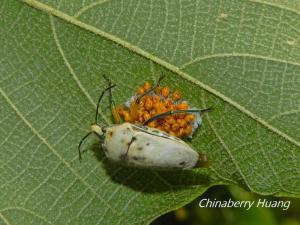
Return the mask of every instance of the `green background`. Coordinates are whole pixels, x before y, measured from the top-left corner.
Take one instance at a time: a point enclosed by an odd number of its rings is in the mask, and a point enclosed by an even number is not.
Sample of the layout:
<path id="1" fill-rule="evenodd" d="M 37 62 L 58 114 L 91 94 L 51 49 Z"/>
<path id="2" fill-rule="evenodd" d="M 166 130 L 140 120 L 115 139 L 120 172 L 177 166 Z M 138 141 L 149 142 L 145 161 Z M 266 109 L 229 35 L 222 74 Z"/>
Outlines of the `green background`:
<path id="1" fill-rule="evenodd" d="M 47 1 L 23 0 L 0 1 L 0 38 L 1 42 L 0 61 L 0 150 L 0 224 L 148 224 L 160 215 L 183 206 L 195 199 L 210 187 L 221 184 L 237 186 L 261 196 L 281 196 L 298 198 L 300 194 L 300 42 L 300 5 L 298 1 L 253 0 L 249 1 L 143 0 L 101 0 Z M 105 85 L 102 75 L 106 73 L 117 86 L 114 91 L 117 104 L 125 102 L 145 80 L 155 83 L 162 71 L 167 75 L 163 85 L 168 85 L 172 90 L 179 89 L 190 104 L 198 108 L 215 107 L 213 111 L 203 116 L 203 125 L 188 143 L 198 151 L 206 154 L 214 162 L 210 168 L 181 172 L 163 172 L 121 167 L 108 162 L 99 147 L 99 140 L 91 139 L 84 147 L 89 150 L 82 163 L 78 163 L 77 144 L 93 121 L 97 97 Z M 101 109 L 101 123 L 113 124 L 107 101 L 103 101 Z"/>

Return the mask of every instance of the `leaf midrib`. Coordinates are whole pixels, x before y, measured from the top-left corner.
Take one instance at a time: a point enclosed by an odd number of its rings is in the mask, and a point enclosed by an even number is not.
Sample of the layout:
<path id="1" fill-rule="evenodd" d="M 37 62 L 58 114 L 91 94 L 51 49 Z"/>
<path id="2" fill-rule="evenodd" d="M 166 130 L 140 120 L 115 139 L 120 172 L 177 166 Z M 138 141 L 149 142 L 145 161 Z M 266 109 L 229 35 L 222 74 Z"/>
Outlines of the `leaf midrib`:
<path id="1" fill-rule="evenodd" d="M 118 37 L 111 34 L 105 32 L 95 27 L 82 22 L 78 20 L 73 17 L 66 14 L 61 11 L 39 2 L 35 0 L 21 0 L 31 6 L 44 12 L 50 14 L 59 18 L 69 23 L 77 26 L 109 40 L 118 44 L 129 50 L 150 60 L 158 64 L 175 73 L 179 76 L 188 81 L 189 81 L 221 99 L 256 121 L 271 131 L 275 133 L 288 141 L 296 146 L 300 147 L 300 143 L 285 133 L 274 127 L 266 121 L 250 111 L 238 103 L 234 101 L 230 98 L 206 84 L 199 81 L 188 74 L 182 71 L 177 67 L 161 59 L 130 43 L 125 41 Z M 261 56 L 256 56 L 259 58 Z"/>

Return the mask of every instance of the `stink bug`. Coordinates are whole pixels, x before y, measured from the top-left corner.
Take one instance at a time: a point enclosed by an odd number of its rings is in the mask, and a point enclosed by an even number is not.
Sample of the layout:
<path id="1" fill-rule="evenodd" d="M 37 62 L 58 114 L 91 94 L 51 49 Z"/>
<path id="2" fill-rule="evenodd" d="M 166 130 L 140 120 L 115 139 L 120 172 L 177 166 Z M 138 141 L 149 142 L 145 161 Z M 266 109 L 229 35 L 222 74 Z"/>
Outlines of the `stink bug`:
<path id="1" fill-rule="evenodd" d="M 78 146 L 79 160 L 81 160 L 81 146 L 83 142 L 89 135 L 93 133 L 101 139 L 102 143 L 102 147 L 107 158 L 115 162 L 118 162 L 130 166 L 167 170 L 186 170 L 198 167 L 207 167 L 209 162 L 206 156 L 195 151 L 186 143 L 180 139 L 163 131 L 143 125 L 135 124 L 127 122 L 122 123 L 114 102 L 112 94 L 112 88 L 115 87 L 108 78 L 104 77 L 108 82 L 108 86 L 100 95 L 97 105 L 95 123 L 91 125 L 91 129 L 81 140 Z M 109 100 L 113 117 L 115 121 L 115 124 L 111 126 L 101 126 L 98 122 L 98 113 L 101 100 L 106 92 L 109 92 Z M 176 110 L 163 113 L 156 115 L 148 120 L 147 123 L 152 121 L 172 114 L 189 113 L 200 113 L 209 110 L 209 109 L 200 110 L 194 109 L 192 110 Z"/>

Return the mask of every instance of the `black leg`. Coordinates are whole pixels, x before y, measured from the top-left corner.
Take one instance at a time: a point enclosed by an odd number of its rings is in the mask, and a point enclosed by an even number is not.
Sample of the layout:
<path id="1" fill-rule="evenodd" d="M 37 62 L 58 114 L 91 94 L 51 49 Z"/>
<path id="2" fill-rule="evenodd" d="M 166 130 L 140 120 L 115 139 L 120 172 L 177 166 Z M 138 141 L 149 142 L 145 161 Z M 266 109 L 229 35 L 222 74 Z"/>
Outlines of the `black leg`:
<path id="1" fill-rule="evenodd" d="M 156 88 L 160 86 L 160 82 L 166 77 L 164 76 L 166 75 L 162 74 L 156 84 L 157 85 L 155 85 L 150 89 L 144 93 L 137 97 L 136 102 L 137 103 L 139 103 L 141 99 L 141 98 L 150 93 L 153 91 L 155 91 Z"/>
<path id="2" fill-rule="evenodd" d="M 102 92 L 99 97 L 97 104 L 95 119 L 95 123 L 98 124 L 98 120 L 99 108 L 100 103 L 103 97 L 105 92 L 112 89 L 112 88 L 116 86 L 117 85 L 109 85 L 109 87 L 108 87 L 102 91 Z"/>
<path id="3" fill-rule="evenodd" d="M 158 119 L 163 118 L 167 116 L 175 114 L 188 113 L 198 113 L 196 112 L 200 113 L 212 110 L 212 107 L 205 109 L 198 110 L 200 109 L 179 110 L 172 110 L 164 113 L 158 114 L 149 119 L 143 123 L 143 125 L 147 125 L 150 122 Z"/>
<path id="4" fill-rule="evenodd" d="M 119 113 L 117 111 L 114 99 L 113 100 L 112 89 L 111 87 L 109 90 L 109 99 L 111 111 L 114 119 L 114 122 L 117 124 L 119 124 L 121 120 L 120 117 Z M 111 85 L 112 87 L 112 83 L 111 80 L 104 75 L 103 75 L 104 77 L 107 81 L 110 87 Z"/>

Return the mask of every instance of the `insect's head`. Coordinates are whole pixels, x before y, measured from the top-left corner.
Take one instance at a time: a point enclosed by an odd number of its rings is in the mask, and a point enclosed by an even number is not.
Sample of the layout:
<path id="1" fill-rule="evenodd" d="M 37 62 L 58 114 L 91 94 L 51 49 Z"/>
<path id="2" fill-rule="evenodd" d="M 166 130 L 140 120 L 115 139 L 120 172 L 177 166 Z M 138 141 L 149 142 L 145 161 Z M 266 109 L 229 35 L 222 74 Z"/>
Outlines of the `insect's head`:
<path id="1" fill-rule="evenodd" d="M 85 140 L 86 139 L 93 133 L 95 133 L 98 137 L 98 135 L 102 136 L 103 132 L 102 133 L 101 127 L 95 124 L 93 124 L 92 126 L 91 124 L 91 129 L 81 140 L 78 145 L 78 150 L 79 160 L 80 162 L 82 158 L 81 155 L 82 152 L 86 152 L 85 151 L 81 151 L 81 147 L 83 143 Z"/>
<path id="2" fill-rule="evenodd" d="M 100 95 L 98 100 L 96 109 L 95 122 L 91 125 L 90 130 L 81 140 L 79 143 L 78 148 L 79 160 L 81 160 L 81 153 L 85 152 L 83 151 L 81 151 L 81 146 L 85 139 L 93 133 L 100 138 L 102 142 L 103 142 L 105 138 L 106 128 L 105 126 L 101 126 L 98 122 L 99 109 L 100 103 L 105 93 L 105 92 L 109 91 L 111 97 L 111 89 L 115 87 L 117 85 L 111 84 L 110 80 L 104 76 L 105 79 L 109 81 L 108 87 L 104 89 Z"/>
<path id="3" fill-rule="evenodd" d="M 92 124 L 91 127 L 91 132 L 95 133 L 97 136 L 102 137 L 105 132 L 106 128 L 105 130 L 105 127 L 101 127 L 100 125 L 96 124 Z"/>
<path id="4" fill-rule="evenodd" d="M 101 140 L 102 144 L 104 143 L 106 135 L 107 126 L 101 126 L 98 124 L 92 124 L 90 128 L 91 133 L 93 133 Z"/>
<path id="5" fill-rule="evenodd" d="M 81 146 L 85 139 L 91 135 L 92 134 L 94 134 L 101 139 L 102 143 L 104 141 L 106 132 L 106 126 L 102 126 L 102 128 L 100 125 L 96 124 L 92 124 L 90 128 L 90 130 L 81 140 L 78 146 L 79 161 L 80 159 L 81 161 L 82 156 L 81 158 L 81 153 L 85 151 L 81 151 Z"/>

